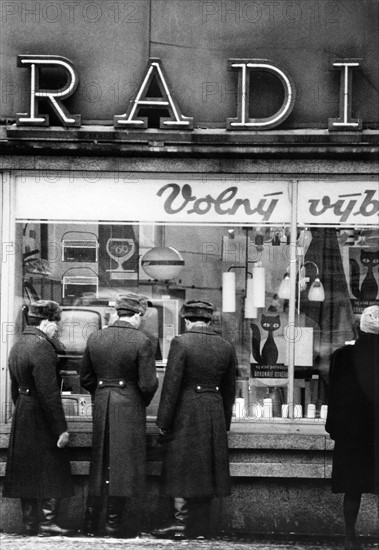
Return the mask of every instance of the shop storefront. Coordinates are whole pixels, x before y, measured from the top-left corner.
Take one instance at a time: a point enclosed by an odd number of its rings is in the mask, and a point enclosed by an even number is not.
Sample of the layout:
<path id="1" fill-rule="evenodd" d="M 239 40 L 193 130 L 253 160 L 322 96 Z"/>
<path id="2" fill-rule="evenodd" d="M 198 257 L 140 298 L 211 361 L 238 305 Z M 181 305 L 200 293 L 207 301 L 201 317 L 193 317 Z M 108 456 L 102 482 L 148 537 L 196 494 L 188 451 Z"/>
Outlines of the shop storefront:
<path id="1" fill-rule="evenodd" d="M 360 9 L 354 2 L 320 3 L 311 17 L 307 3 L 279 2 L 281 16 L 265 14 L 265 3 L 199 2 L 197 8 L 167 0 L 155 3 L 129 3 L 130 11 L 124 13 L 140 47 L 127 51 L 128 71 L 122 72 L 115 56 L 112 67 L 106 67 L 107 56 L 90 35 L 86 35 L 95 52 L 76 53 L 62 36 L 52 50 L 54 16 L 73 24 L 76 47 L 84 44 L 79 32 L 91 25 L 105 25 L 100 44 L 119 31 L 117 12 L 95 2 L 79 2 L 66 14 L 53 2 L 33 4 L 34 13 L 10 6 L 3 15 L 15 28 L 36 27 L 37 16 L 47 39 L 10 45 L 5 117 L 9 119 L 1 129 L 2 165 L 1 357 L 0 480 L 4 473 L 12 407 L 6 366 L 9 349 L 27 323 L 28 305 L 37 298 L 57 300 L 64 309 L 59 331 L 67 352 L 60 360 L 62 398 L 72 434 L 70 451 L 77 492 L 65 514 L 80 527 L 84 506 L 92 428 L 90 396 L 79 386 L 78 368 L 88 334 L 111 323 L 115 297 L 129 289 L 146 295 L 150 303 L 142 328 L 155 338 L 157 374 L 162 382 L 171 338 L 184 331 L 178 313 L 184 300 L 203 298 L 216 304 L 213 328 L 235 345 L 239 364 L 235 411 L 229 435 L 233 496 L 214 506 L 213 515 L 227 530 L 334 534 L 342 531 L 338 498 L 329 492 L 332 443 L 324 429 L 327 406 L 329 360 L 333 351 L 356 337 L 360 312 L 369 305 L 379 304 L 379 255 L 378 123 L 373 92 L 367 82 L 375 77 L 373 48 L 368 46 L 364 32 L 373 4 Z M 162 522 L 170 506 L 159 494 L 160 451 L 154 421 L 159 401 L 159 390 L 147 412 L 149 503 L 143 515 L 148 528 Z M 303 52 L 290 57 L 271 48 L 264 34 L 261 43 L 247 36 L 252 25 L 267 32 L 282 27 L 284 44 L 292 53 L 308 28 L 312 45 L 308 53 L 314 64 L 314 74 L 305 73 Z M 316 34 L 326 20 L 334 31 L 340 27 L 331 10 L 343 5 L 340 19 L 362 43 L 355 51 L 342 33 Z M 366 497 L 361 532 L 372 533 L 378 528 L 377 503 L 373 497 Z M 216 53 L 209 46 L 219 43 L 221 30 L 235 35 L 238 28 L 248 47 L 248 55 L 230 39 Z M 183 49 L 171 51 L 181 29 L 183 41 L 194 49 L 197 39 L 210 50 L 196 49 L 197 65 Z M 6 528 L 16 528 L 15 503 L 3 498 L 1 505 Z M 320 55 L 319 45 L 339 47 L 339 56 Z M 348 10 L 356 10 L 360 20 L 346 19 Z M 100 76 L 92 63 L 97 53 L 100 57 Z M 261 59 L 264 46 L 275 61 Z M 184 21 L 194 21 L 191 36 Z M 215 75 L 223 67 L 222 80 Z"/>

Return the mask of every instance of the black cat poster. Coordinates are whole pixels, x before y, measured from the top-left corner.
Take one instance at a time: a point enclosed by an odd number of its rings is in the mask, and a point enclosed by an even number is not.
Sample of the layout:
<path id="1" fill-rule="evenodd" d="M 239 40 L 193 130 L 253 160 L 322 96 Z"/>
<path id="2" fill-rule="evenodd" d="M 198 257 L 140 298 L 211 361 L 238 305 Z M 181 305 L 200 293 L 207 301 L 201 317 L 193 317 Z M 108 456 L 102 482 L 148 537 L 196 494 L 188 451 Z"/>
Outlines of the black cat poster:
<path id="1" fill-rule="evenodd" d="M 365 308 L 379 303 L 379 249 L 375 249 L 366 247 L 349 247 L 349 290 L 354 314 L 360 315 Z"/>
<path id="2" fill-rule="evenodd" d="M 288 374 L 289 344 L 288 331 L 288 314 L 269 315 L 262 312 L 259 323 L 250 323 L 252 342 L 252 354 L 250 358 L 251 370 L 252 377 L 257 378 L 286 378 Z M 296 337 L 295 360 L 296 367 L 310 367 L 313 365 L 314 343 L 314 331 L 313 327 L 305 327 L 305 320 L 302 315 L 298 320 L 299 324 Z"/>

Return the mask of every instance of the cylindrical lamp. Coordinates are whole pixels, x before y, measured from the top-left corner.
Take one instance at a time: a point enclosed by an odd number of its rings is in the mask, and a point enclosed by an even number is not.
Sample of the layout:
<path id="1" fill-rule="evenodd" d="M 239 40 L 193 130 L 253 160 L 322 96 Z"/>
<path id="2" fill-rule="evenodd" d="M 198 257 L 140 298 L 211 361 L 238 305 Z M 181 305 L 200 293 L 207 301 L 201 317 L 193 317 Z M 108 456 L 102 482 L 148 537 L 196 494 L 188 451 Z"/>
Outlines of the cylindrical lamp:
<path id="1" fill-rule="evenodd" d="M 262 266 L 254 266 L 252 270 L 252 288 L 251 292 L 252 298 L 252 304 L 257 308 L 265 307 L 265 268 Z"/>
<path id="2" fill-rule="evenodd" d="M 253 280 L 252 278 L 248 278 L 246 282 L 246 289 L 245 308 L 245 312 L 244 317 L 247 319 L 253 319 L 257 318 L 258 314 L 258 311 L 256 306 L 255 306 L 253 294 Z"/>
<path id="3" fill-rule="evenodd" d="M 222 311 L 226 313 L 227 312 L 231 313 L 236 311 L 235 283 L 235 272 L 224 272 L 222 275 Z"/>
<path id="4" fill-rule="evenodd" d="M 156 280 L 163 281 L 174 279 L 179 275 L 185 265 L 184 260 L 180 253 L 175 249 L 171 247 L 158 247 L 150 249 L 142 258 L 141 263 L 142 268 L 146 274 Z"/>

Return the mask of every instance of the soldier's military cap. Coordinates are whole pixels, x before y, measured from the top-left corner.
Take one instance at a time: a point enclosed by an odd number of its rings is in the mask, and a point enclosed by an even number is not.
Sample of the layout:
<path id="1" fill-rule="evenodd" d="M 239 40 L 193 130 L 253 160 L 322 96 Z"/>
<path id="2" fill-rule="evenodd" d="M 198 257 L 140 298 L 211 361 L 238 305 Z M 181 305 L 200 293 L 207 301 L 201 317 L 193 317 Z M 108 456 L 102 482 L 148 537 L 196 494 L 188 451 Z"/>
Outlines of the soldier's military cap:
<path id="1" fill-rule="evenodd" d="M 136 313 L 140 313 L 142 316 L 146 312 L 148 305 L 147 297 L 133 293 L 128 293 L 123 295 L 118 296 L 116 301 L 115 308 L 118 311 L 124 311 Z"/>
<path id="2" fill-rule="evenodd" d="M 200 318 L 208 321 L 212 320 L 214 309 L 213 304 L 207 301 L 199 300 L 191 300 L 184 303 L 181 309 L 180 316 L 188 319 L 195 318 Z"/>
<path id="3" fill-rule="evenodd" d="M 59 321 L 61 316 L 61 312 L 62 310 L 57 302 L 49 300 L 37 300 L 39 301 L 31 302 L 27 316 L 42 320 L 46 319 L 50 321 Z"/>

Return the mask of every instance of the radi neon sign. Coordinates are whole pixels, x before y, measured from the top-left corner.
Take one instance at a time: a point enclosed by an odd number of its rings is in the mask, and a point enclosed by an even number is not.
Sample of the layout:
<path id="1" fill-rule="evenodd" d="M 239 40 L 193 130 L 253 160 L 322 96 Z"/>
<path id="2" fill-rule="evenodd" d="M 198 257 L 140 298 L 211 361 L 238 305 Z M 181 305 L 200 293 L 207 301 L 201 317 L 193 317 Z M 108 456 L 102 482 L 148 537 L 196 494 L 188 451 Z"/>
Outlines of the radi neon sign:
<path id="1" fill-rule="evenodd" d="M 265 59 L 229 59 L 229 67 L 238 72 L 237 116 L 226 120 L 226 130 L 265 130 L 277 127 L 291 114 L 295 103 L 296 95 L 295 85 L 290 75 L 272 61 Z M 17 126 L 49 126 L 49 115 L 40 113 L 40 100 L 47 100 L 62 125 L 66 127 L 81 127 L 81 114 L 70 114 L 64 106 L 63 101 L 73 95 L 79 84 L 79 76 L 72 62 L 65 57 L 48 55 L 18 55 L 18 67 L 30 68 L 30 88 L 28 112 L 16 114 L 16 122 Z M 172 93 L 162 62 L 159 58 L 150 58 L 148 65 L 135 97 L 131 99 L 125 113 L 114 116 L 114 127 L 120 129 L 148 129 L 148 117 L 138 116 L 141 109 L 165 109 L 168 113 L 169 117 L 160 117 L 160 129 L 193 130 L 193 118 L 184 115 Z M 284 91 L 284 98 L 281 107 L 272 115 L 262 118 L 250 118 L 250 92 L 253 88 L 252 75 L 253 71 L 266 71 L 277 77 L 281 83 Z M 352 118 L 352 70 L 360 68 L 360 60 L 341 59 L 332 62 L 332 68 L 341 71 L 340 99 L 339 117 L 329 119 L 329 130 L 361 130 L 363 121 Z M 40 88 L 40 73 L 42 68 L 58 68 L 65 70 L 67 81 L 62 88 L 54 90 Z M 149 97 L 148 92 L 154 78 L 159 89 L 160 97 Z"/>

